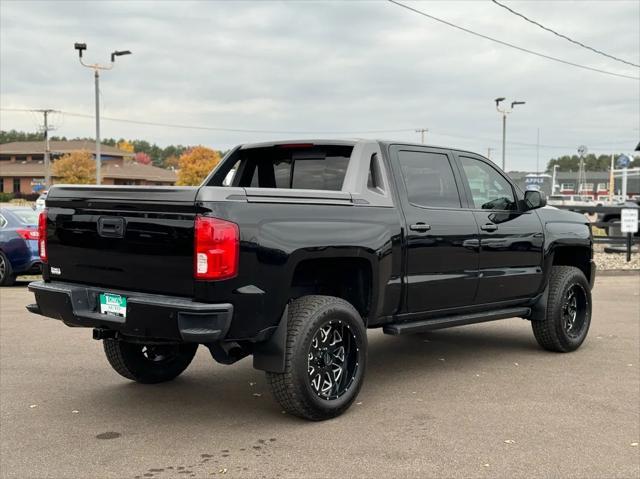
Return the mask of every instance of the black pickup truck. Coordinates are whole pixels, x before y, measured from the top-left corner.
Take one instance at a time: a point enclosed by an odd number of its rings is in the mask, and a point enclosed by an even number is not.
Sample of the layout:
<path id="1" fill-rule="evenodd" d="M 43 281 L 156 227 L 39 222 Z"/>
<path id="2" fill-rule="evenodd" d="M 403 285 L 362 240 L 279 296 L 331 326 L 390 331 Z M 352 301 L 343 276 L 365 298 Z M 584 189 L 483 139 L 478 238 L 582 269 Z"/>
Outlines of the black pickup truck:
<path id="1" fill-rule="evenodd" d="M 200 344 L 207 347 L 215 360 L 228 365 L 252 354 L 254 367 L 265 371 L 274 396 L 287 412 L 316 421 L 336 416 L 348 409 L 362 387 L 367 358 L 366 328 L 382 328 L 385 334 L 396 335 L 516 317 L 530 320 L 537 342 L 548 351 L 567 352 L 577 349 L 585 339 L 591 320 L 591 290 L 595 277 L 590 226 L 582 215 L 547 207 L 543 194 L 533 191 L 522 192 L 491 161 L 471 152 L 409 144 L 368 140 L 344 141 L 317 140 L 248 144 L 233 148 L 200 187 L 54 186 L 49 193 L 46 210 L 40 217 L 40 254 L 44 265 L 43 280 L 29 284 L 37 303 L 27 306 L 31 312 L 60 320 L 69 326 L 93 328 L 93 338 L 104 341 L 105 354 L 112 367 L 124 377 L 144 384 L 172 380 L 186 369 Z"/>

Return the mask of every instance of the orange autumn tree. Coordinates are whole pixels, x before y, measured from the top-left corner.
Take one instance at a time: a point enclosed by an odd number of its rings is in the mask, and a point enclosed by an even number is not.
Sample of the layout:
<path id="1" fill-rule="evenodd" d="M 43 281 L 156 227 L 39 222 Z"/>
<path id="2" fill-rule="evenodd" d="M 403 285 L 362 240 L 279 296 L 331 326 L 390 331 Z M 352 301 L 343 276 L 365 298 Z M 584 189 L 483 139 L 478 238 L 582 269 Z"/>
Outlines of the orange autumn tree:
<path id="1" fill-rule="evenodd" d="M 221 158 L 219 152 L 203 146 L 198 146 L 190 149 L 181 155 L 178 164 L 179 170 L 176 185 L 183 186 L 192 186 L 199 185 L 204 179 L 219 162 Z"/>
<path id="2" fill-rule="evenodd" d="M 84 150 L 66 154 L 54 162 L 52 166 L 52 173 L 55 178 L 57 183 L 74 184 L 93 184 L 96 180 L 95 176 L 96 172 L 96 168 L 95 161 L 92 155 L 89 151 Z"/>

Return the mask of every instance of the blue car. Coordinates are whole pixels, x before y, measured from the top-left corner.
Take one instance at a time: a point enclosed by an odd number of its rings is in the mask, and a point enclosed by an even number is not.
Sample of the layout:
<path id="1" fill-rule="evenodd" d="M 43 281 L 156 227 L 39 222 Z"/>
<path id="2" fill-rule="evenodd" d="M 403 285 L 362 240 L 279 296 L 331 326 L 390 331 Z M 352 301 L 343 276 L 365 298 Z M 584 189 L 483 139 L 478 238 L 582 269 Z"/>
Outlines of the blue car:
<path id="1" fill-rule="evenodd" d="M 38 251 L 38 213 L 29 207 L 6 207 L 0 209 L 0 286 L 9 286 L 15 283 L 16 276 L 28 274 L 41 274 L 41 262 Z"/>

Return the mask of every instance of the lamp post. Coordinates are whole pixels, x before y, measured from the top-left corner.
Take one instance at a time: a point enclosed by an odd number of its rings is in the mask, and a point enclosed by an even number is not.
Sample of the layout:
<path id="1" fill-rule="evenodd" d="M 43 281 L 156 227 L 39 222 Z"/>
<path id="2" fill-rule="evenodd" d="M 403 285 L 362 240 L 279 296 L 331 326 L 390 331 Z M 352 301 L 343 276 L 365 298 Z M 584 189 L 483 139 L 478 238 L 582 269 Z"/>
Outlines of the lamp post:
<path id="1" fill-rule="evenodd" d="M 494 100 L 496 105 L 496 110 L 502 114 L 502 154 L 502 168 L 506 173 L 506 121 L 507 115 L 511 113 L 516 105 L 523 105 L 527 102 L 521 101 L 512 101 L 510 108 L 501 108 L 499 104 L 507 98 L 503 97 L 499 97 Z"/>
<path id="2" fill-rule="evenodd" d="M 83 61 L 83 51 L 87 49 L 87 45 L 84 43 L 75 43 L 74 48 L 78 51 L 80 64 L 85 67 L 93 69 L 94 73 L 95 95 L 95 107 L 96 129 L 96 146 L 95 150 L 96 168 L 96 184 L 101 185 L 101 154 L 100 131 L 100 120 L 99 97 L 99 70 L 109 70 L 113 69 L 115 61 L 115 57 L 132 54 L 130 50 L 125 50 L 115 51 L 111 53 L 111 60 L 109 65 L 101 65 L 97 63 L 93 64 L 88 64 Z"/>

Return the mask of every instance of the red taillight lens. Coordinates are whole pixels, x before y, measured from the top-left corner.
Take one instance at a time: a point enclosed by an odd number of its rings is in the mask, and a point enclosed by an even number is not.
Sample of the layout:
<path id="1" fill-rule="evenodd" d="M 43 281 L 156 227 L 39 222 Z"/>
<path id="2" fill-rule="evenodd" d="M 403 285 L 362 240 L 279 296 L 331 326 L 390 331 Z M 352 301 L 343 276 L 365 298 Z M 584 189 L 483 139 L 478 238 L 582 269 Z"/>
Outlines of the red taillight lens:
<path id="1" fill-rule="evenodd" d="M 195 224 L 194 278 L 199 279 L 218 280 L 231 278 L 236 276 L 238 272 L 239 238 L 239 227 L 234 223 L 215 218 L 196 215 Z"/>
<path id="2" fill-rule="evenodd" d="M 39 236 L 39 231 L 34 229 L 19 229 L 15 232 L 24 239 L 27 240 L 38 240 Z"/>
<path id="3" fill-rule="evenodd" d="M 38 246 L 39 254 L 41 261 L 45 263 L 48 261 L 47 250 L 47 210 L 45 209 L 39 214 L 38 223 Z"/>

